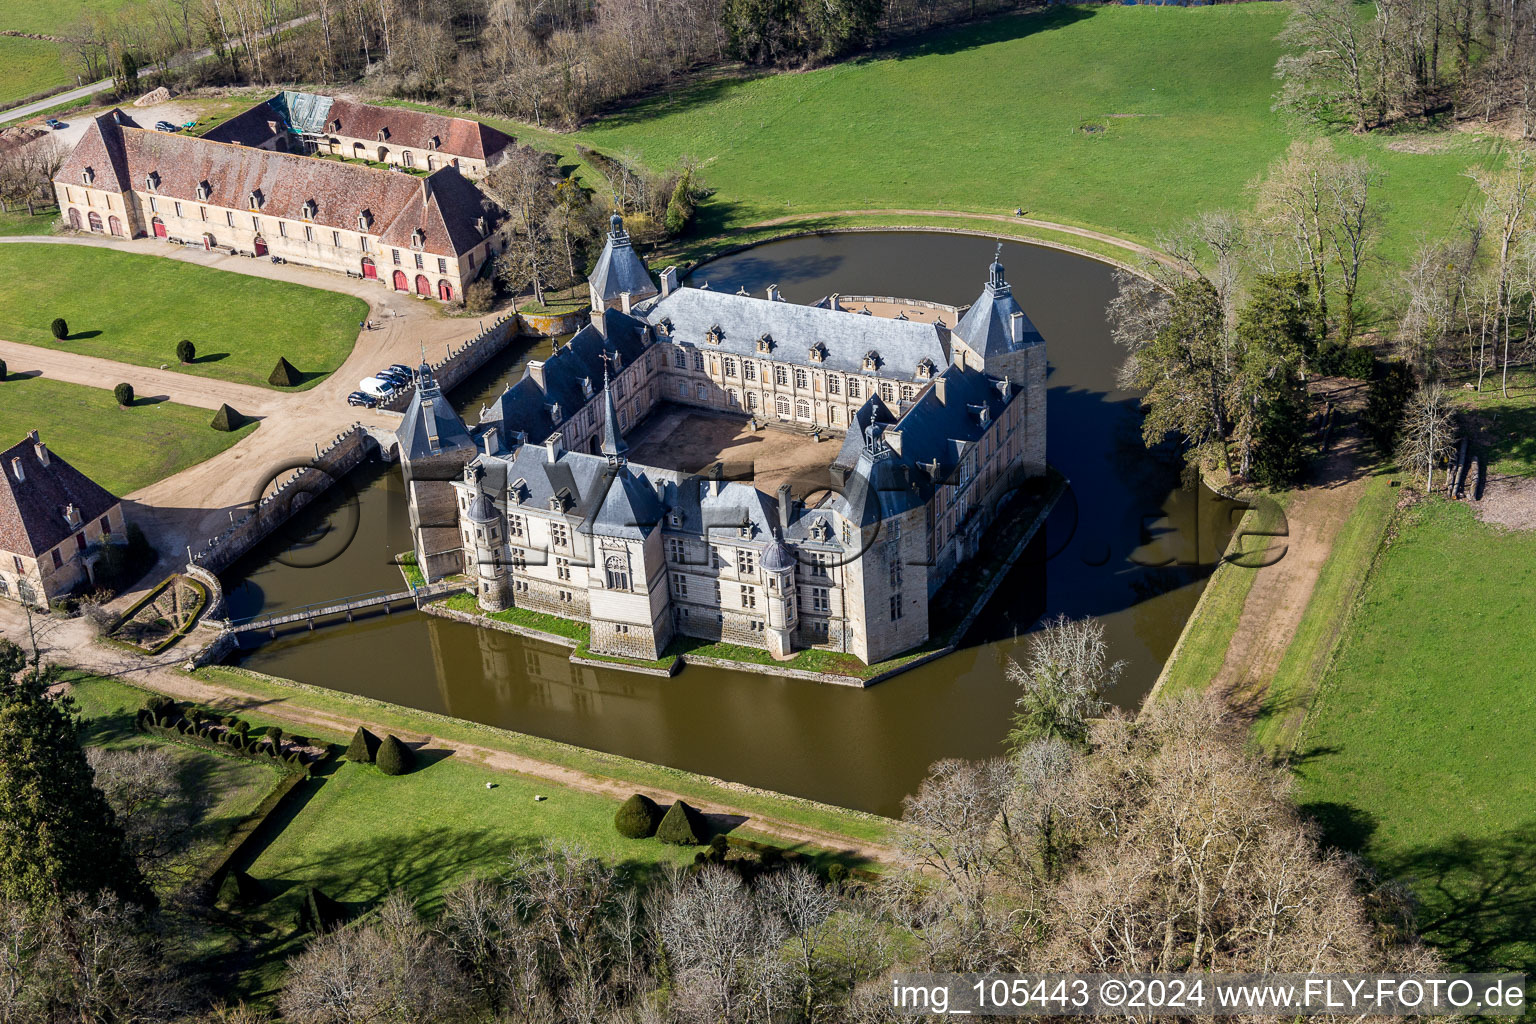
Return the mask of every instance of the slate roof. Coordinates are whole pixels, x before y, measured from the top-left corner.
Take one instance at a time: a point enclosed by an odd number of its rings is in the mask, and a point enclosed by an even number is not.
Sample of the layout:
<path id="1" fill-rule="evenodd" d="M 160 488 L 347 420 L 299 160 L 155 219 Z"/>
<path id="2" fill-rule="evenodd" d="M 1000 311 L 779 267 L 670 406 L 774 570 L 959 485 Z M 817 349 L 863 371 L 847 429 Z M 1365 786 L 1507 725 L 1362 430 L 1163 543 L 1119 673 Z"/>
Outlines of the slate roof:
<path id="1" fill-rule="evenodd" d="M 341 97 L 330 97 L 286 91 L 259 103 L 207 132 L 203 139 L 254 146 L 261 145 L 273 137 L 272 124 L 365 140 L 376 140 L 380 129 L 388 131 L 382 145 L 430 151 L 432 139 L 437 138 L 436 150 L 448 156 L 472 158 L 492 163 L 514 140 L 501 131 L 474 120 L 396 107 L 376 106 Z"/>
<path id="2" fill-rule="evenodd" d="M 76 530 L 65 518 L 65 509 L 72 503 L 80 515 L 82 524 L 92 522 L 105 514 L 120 501 L 50 450 L 46 466 L 39 457 L 37 432 L 33 433 L 0 455 L 0 550 L 34 558 L 45 553 L 70 537 Z M 13 460 L 20 460 L 24 480 L 16 479 Z"/>
<path id="3" fill-rule="evenodd" d="M 946 480 L 967 451 L 1002 414 L 1010 398 L 1018 389 L 1017 385 L 1004 383 L 976 369 L 950 366 L 941 375 L 944 399 L 938 397 L 939 383 L 926 388 L 902 416 L 896 427 L 901 431 L 902 459 L 916 468 L 938 462 L 937 481 Z"/>
<path id="4" fill-rule="evenodd" d="M 154 194 L 197 203 L 198 185 L 207 184 L 209 205 L 246 210 L 253 191 L 261 196 L 260 214 L 302 221 L 306 201 L 316 203 L 315 224 L 357 232 L 361 212 L 369 213 L 371 232 L 385 245 L 410 248 L 414 231 L 422 230 L 425 252 L 459 256 L 484 239 L 476 220 L 483 216 L 488 234 L 502 217 L 501 211 L 453 167 L 444 167 L 424 179 L 403 173 L 117 125 L 107 115 L 97 118 L 54 179 L 67 184 L 79 184 L 84 167 L 94 169 L 97 187 L 145 192 L 150 173 L 159 175 Z M 220 224 L 210 220 L 210 229 L 217 235 Z"/>
<path id="5" fill-rule="evenodd" d="M 1011 287 L 1005 279 L 1003 266 L 996 258 L 989 268 L 989 279 L 981 294 L 954 329 L 954 334 L 984 358 L 1017 350 L 1030 345 L 1043 343 L 1043 338 L 1012 295 Z M 1014 343 L 1012 333 L 1012 318 L 1015 313 L 1023 316 L 1021 342 Z"/>
<path id="6" fill-rule="evenodd" d="M 589 278 L 589 283 L 601 302 L 619 299 L 626 291 L 634 302 L 659 293 L 644 262 L 634 250 L 624 229 L 621 215 L 615 212 L 610 221 L 611 229 L 599 258 Z"/>
<path id="7" fill-rule="evenodd" d="M 414 391 L 396 431 L 400 455 L 405 458 L 416 459 L 436 455 L 446 450 L 475 445 L 468 430 L 449 401 L 442 394 L 425 363 L 418 371 L 418 386 Z"/>
<path id="8" fill-rule="evenodd" d="M 655 487 L 644 475 L 624 466 L 611 466 L 606 458 L 577 452 L 563 452 L 554 463 L 549 461 L 547 450 L 537 445 L 524 445 L 509 456 L 478 456 L 472 465 L 483 474 L 484 487 L 503 497 L 508 508 L 519 507 L 549 513 L 551 498 L 564 492 L 569 502 L 562 514 L 581 520 L 581 532 L 636 538 L 647 536 L 660 524 L 664 512 Z M 523 486 L 515 493 L 511 490 L 520 480 Z"/>
<path id="9" fill-rule="evenodd" d="M 757 340 L 766 333 L 772 340 L 771 358 L 799 365 L 906 380 L 914 378 L 919 361 L 929 359 L 936 369 L 949 363 L 946 331 L 934 324 L 874 317 L 850 312 L 684 286 L 646 307 L 644 317 L 664 334 L 663 321 L 671 323 L 670 339 L 710 350 L 717 350 L 745 357 L 758 357 Z M 876 371 L 863 369 L 864 355 L 873 349 L 880 361 Z M 819 345 L 826 351 L 820 364 L 809 357 L 812 347 Z M 717 327 L 722 337 L 718 345 L 707 340 L 707 335 Z"/>

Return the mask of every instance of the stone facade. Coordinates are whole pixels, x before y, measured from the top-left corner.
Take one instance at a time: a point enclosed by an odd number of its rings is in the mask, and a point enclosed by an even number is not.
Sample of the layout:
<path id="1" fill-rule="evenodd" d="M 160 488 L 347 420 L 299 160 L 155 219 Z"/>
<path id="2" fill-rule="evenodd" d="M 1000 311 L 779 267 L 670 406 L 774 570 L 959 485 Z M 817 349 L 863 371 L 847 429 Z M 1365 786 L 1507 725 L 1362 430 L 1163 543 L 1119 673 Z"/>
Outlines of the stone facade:
<path id="1" fill-rule="evenodd" d="M 954 327 L 861 315 L 827 301 L 812 307 L 787 304 L 772 290 L 766 299 L 678 287 L 671 272 L 637 302 L 644 270 L 616 219 L 593 282 L 594 322 L 482 411 L 478 428 L 438 424 L 432 430 L 473 439 L 419 455 L 422 411 L 413 403 L 400 430 L 408 482 L 417 459 L 451 481 L 458 524 L 456 565 L 442 551 L 438 566 L 475 577 L 482 608 L 521 607 L 589 622 L 596 653 L 654 660 L 677 634 L 762 648 L 781 658 L 808 647 L 848 652 L 871 664 L 910 649 L 930 637 L 929 598 L 960 563 L 974 556 L 995 510 L 1023 477 L 1044 471 L 1045 345 L 1012 300 L 1000 265 L 994 262 L 986 291 Z M 842 443 L 823 496 L 808 508 L 785 488 L 772 497 L 748 483 L 630 462 L 624 435 L 661 401 L 765 415 L 767 429 L 817 430 Z M 430 500 L 434 518 L 441 515 L 441 495 Z"/>

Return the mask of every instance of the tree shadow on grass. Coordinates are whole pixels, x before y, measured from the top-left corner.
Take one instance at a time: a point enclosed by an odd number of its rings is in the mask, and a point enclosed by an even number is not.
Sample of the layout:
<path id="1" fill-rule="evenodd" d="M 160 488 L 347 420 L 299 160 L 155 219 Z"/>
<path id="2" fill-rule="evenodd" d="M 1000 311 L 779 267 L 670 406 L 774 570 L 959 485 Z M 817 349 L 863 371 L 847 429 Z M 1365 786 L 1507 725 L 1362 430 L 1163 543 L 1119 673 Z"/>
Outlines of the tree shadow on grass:
<path id="1" fill-rule="evenodd" d="M 100 336 L 102 332 L 99 330 L 90 330 L 88 331 L 76 332 L 68 334 L 64 340 L 69 341 L 85 340 Z"/>
<path id="2" fill-rule="evenodd" d="M 155 405 L 170 401 L 170 396 L 166 395 L 157 395 L 155 396 L 136 396 L 130 404 L 130 408 L 137 408 Z"/>
<path id="3" fill-rule="evenodd" d="M 199 365 L 221 361 L 228 358 L 231 353 L 212 353 L 198 356 L 192 361 L 192 365 Z"/>

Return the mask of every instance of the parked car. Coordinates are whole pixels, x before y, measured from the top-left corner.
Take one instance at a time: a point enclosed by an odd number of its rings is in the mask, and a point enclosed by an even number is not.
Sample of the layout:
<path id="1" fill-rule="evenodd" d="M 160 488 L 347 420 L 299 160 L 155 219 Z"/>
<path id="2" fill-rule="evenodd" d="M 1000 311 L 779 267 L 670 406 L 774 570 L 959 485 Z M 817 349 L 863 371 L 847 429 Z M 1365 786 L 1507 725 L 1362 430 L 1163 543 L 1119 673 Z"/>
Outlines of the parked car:
<path id="1" fill-rule="evenodd" d="M 161 120 L 155 124 L 155 129 L 162 132 L 173 133 L 180 131 L 179 126 L 167 121 Z"/>
<path id="2" fill-rule="evenodd" d="M 397 373 L 403 374 L 409 379 L 414 379 L 414 371 L 412 367 L 397 363 L 392 365 L 388 369 Z"/>
<path id="3" fill-rule="evenodd" d="M 393 397 L 399 389 L 396 384 L 391 381 L 377 377 L 368 377 L 359 382 L 359 390 L 378 399 L 387 399 Z"/>
<path id="4" fill-rule="evenodd" d="M 398 387 L 404 387 L 412 383 L 412 378 L 410 374 L 397 371 L 392 368 L 388 368 L 375 372 L 378 378 L 390 381 Z"/>
<path id="5" fill-rule="evenodd" d="M 54 118 L 50 118 L 45 121 L 46 126 L 51 130 L 61 130 L 68 127 L 66 123 Z"/>
<path id="6" fill-rule="evenodd" d="M 361 391 L 355 391 L 348 396 L 347 401 L 349 405 L 370 408 L 375 408 L 378 404 L 378 399 L 368 393 Z"/>

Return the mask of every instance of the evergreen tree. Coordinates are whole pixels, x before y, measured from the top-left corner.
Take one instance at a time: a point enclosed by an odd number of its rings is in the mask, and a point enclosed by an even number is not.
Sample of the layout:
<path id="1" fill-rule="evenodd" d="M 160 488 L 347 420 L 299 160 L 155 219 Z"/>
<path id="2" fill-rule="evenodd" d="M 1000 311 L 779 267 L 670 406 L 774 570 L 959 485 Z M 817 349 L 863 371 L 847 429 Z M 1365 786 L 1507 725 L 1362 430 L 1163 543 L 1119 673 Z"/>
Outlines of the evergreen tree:
<path id="1" fill-rule="evenodd" d="M 699 845 L 703 840 L 703 824 L 699 812 L 683 801 L 679 799 L 667 810 L 656 832 L 656 838 L 662 842 L 678 845 Z"/>
<path id="2" fill-rule="evenodd" d="M 372 763 L 379 748 L 379 741 L 376 736 L 363 727 L 359 726 L 356 731 L 348 747 L 345 755 L 349 761 L 356 763 Z"/>
<path id="3" fill-rule="evenodd" d="M 235 430 L 244 423 L 244 417 L 226 403 L 221 405 L 210 425 L 213 429 L 225 432 Z"/>
<path id="4" fill-rule="evenodd" d="M 284 357 L 280 357 L 272 372 L 269 376 L 269 383 L 277 387 L 292 387 L 301 382 L 301 376 L 294 366 Z"/>
<path id="5" fill-rule="evenodd" d="M 91 897 L 107 889 L 127 902 L 151 907 L 155 899 L 127 850 L 123 832 L 103 793 L 94 786 L 94 774 L 79 743 L 80 722 L 70 697 L 50 695 L 49 688 L 58 681 L 56 670 L 34 668 L 17 671 L 10 658 L 0 659 L 0 896 L 42 907 L 56 907 L 73 892 Z"/>
<path id="6" fill-rule="evenodd" d="M 375 763 L 384 775 L 396 776 L 409 773 L 414 766 L 414 752 L 393 735 L 388 734 L 376 752 Z"/>
<path id="7" fill-rule="evenodd" d="M 1267 486 L 1287 486 L 1297 481 L 1304 467 L 1303 447 L 1308 409 L 1302 370 L 1315 339 L 1319 315 L 1305 277 L 1298 273 L 1259 276 L 1252 287 L 1250 299 L 1237 315 L 1236 334 L 1241 359 L 1233 403 L 1236 434 L 1240 450 L 1240 474 Z"/>

